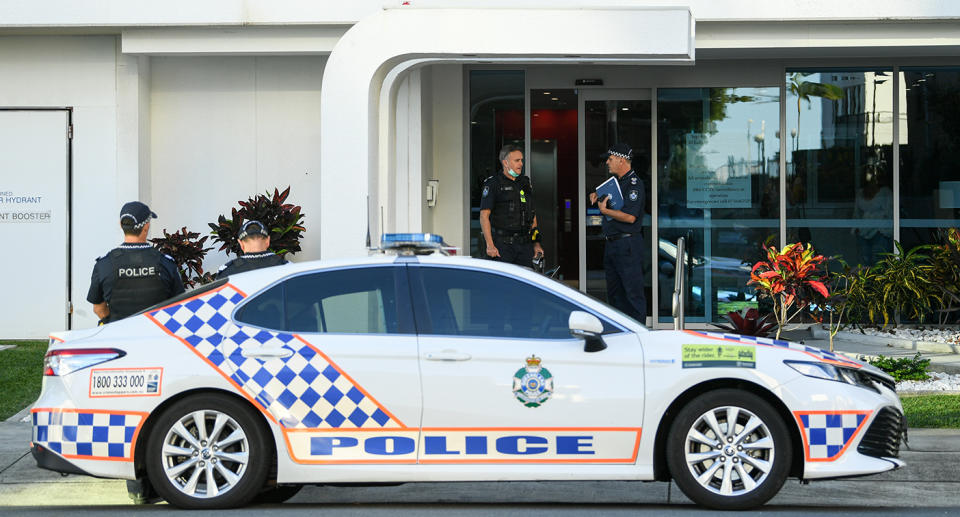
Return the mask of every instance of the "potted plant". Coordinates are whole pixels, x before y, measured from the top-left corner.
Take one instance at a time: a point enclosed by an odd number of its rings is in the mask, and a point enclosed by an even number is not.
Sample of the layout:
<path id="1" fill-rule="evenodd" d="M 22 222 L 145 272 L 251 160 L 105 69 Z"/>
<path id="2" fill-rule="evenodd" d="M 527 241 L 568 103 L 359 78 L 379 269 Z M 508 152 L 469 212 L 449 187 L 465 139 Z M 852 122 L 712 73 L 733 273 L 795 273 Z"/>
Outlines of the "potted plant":
<path id="1" fill-rule="evenodd" d="M 215 242 L 221 243 L 220 251 L 239 256 L 241 251 L 237 238 L 240 228 L 245 221 L 255 220 L 264 224 L 270 230 L 270 251 L 279 255 L 294 254 L 301 251 L 300 240 L 305 229 L 302 222 L 304 217 L 300 207 L 286 202 L 290 192 L 289 185 L 284 191 L 274 190 L 274 194 L 268 192 L 238 202 L 239 208 L 234 207 L 231 211 L 230 218 L 220 214 L 216 223 L 209 223 Z"/>
<path id="2" fill-rule="evenodd" d="M 776 338 L 779 339 L 781 333 L 790 322 L 814 301 L 824 302 L 829 295 L 828 289 L 823 282 L 825 274 L 820 265 L 826 260 L 823 256 L 815 254 L 812 245 L 803 246 L 800 242 L 794 244 L 790 244 L 779 250 L 774 246 L 765 247 L 766 259 L 756 262 L 751 271 L 751 278 L 747 285 L 754 285 L 759 298 L 769 298 L 773 304 L 773 314 L 777 324 Z"/>
<path id="3" fill-rule="evenodd" d="M 762 316 L 757 308 L 749 307 L 744 308 L 739 311 L 731 311 L 722 317 L 728 322 L 726 323 L 710 323 L 714 326 L 729 332 L 741 335 L 762 337 L 767 335 L 772 328 L 776 326 L 776 321 L 771 321 L 772 317 L 771 312 Z"/>
<path id="4" fill-rule="evenodd" d="M 211 282 L 214 277 L 209 273 L 204 272 L 202 265 L 206 253 L 213 248 L 203 246 L 209 236 L 200 237 L 200 233 L 188 231 L 185 226 L 178 231 L 171 234 L 164 228 L 162 237 L 154 238 L 149 240 L 156 249 L 172 258 L 178 267 L 184 286 L 190 288 Z"/>

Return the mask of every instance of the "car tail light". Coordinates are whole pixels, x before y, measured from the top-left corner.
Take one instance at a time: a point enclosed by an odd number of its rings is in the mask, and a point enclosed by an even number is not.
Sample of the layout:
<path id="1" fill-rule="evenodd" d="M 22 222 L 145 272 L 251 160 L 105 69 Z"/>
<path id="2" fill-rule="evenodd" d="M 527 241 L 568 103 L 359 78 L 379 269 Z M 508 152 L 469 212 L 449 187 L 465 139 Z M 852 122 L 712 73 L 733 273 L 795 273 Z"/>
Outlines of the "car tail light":
<path id="1" fill-rule="evenodd" d="M 91 348 L 89 349 L 68 349 L 48 351 L 44 358 L 44 376 L 61 376 L 92 366 L 120 358 L 126 355 L 124 351 L 111 348 Z"/>

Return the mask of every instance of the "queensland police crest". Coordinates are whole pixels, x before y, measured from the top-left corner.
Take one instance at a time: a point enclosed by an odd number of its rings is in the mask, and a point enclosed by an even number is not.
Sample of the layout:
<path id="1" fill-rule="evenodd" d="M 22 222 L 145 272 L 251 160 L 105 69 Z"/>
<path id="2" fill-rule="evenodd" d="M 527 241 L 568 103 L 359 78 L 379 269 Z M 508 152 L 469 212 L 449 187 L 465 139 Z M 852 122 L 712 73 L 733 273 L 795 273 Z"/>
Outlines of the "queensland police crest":
<path id="1" fill-rule="evenodd" d="M 513 383 L 513 395 L 527 407 L 533 408 L 538 407 L 550 398 L 553 392 L 553 378 L 551 373 L 541 365 L 541 359 L 532 355 L 526 359 L 526 366 L 520 369 L 514 374 Z"/>

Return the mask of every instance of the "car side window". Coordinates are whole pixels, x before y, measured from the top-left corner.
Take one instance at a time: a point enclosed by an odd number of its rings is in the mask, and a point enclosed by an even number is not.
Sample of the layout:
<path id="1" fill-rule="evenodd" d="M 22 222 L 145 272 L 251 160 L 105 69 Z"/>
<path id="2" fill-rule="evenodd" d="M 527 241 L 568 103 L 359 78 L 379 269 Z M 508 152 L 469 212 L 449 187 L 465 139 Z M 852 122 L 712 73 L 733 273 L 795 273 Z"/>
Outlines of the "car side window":
<path id="1" fill-rule="evenodd" d="M 236 317 L 238 321 L 268 328 L 300 333 L 365 333 L 374 334 L 401 333 L 402 319 L 398 312 L 396 267 L 364 267 L 320 272 L 292 277 L 259 295 L 240 310 Z"/>
<path id="2" fill-rule="evenodd" d="M 569 301 L 545 290 L 506 276 L 458 268 L 430 267 L 418 267 L 428 319 L 426 334 L 551 339 L 570 339 L 568 320 L 571 311 L 582 309 Z"/>

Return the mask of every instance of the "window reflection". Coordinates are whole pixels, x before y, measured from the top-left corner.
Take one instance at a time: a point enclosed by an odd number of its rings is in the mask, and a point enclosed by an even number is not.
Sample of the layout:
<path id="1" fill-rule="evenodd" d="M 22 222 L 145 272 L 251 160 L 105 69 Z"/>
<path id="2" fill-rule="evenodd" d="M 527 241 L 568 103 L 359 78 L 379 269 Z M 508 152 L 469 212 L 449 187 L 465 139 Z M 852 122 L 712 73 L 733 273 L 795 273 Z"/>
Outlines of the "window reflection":
<path id="1" fill-rule="evenodd" d="M 673 245 L 680 236 L 685 236 L 691 260 L 688 278 L 687 321 L 717 321 L 722 314 L 748 306 L 757 306 L 753 290 L 746 286 L 751 265 L 761 257 L 761 243 L 777 241 L 779 224 L 779 93 L 777 88 L 680 88 L 658 90 L 658 200 L 660 321 L 669 321 L 675 264 Z"/>
<path id="2" fill-rule="evenodd" d="M 800 70 L 787 72 L 786 126 L 791 139 L 787 156 L 787 242 L 812 243 L 818 253 L 827 256 L 842 256 L 849 264 L 873 264 L 879 253 L 892 251 L 893 223 L 892 162 L 893 136 L 893 75 L 891 70 L 834 70 L 826 71 Z"/>
<path id="3" fill-rule="evenodd" d="M 946 228 L 960 226 L 960 170 L 957 166 L 957 158 L 960 154 L 960 94 L 960 68 L 904 68 L 901 74 L 900 88 L 901 106 L 905 106 L 905 113 L 901 115 L 900 146 L 900 167 L 901 241 L 906 249 L 921 244 L 928 244 L 942 240 L 938 234 Z"/>

